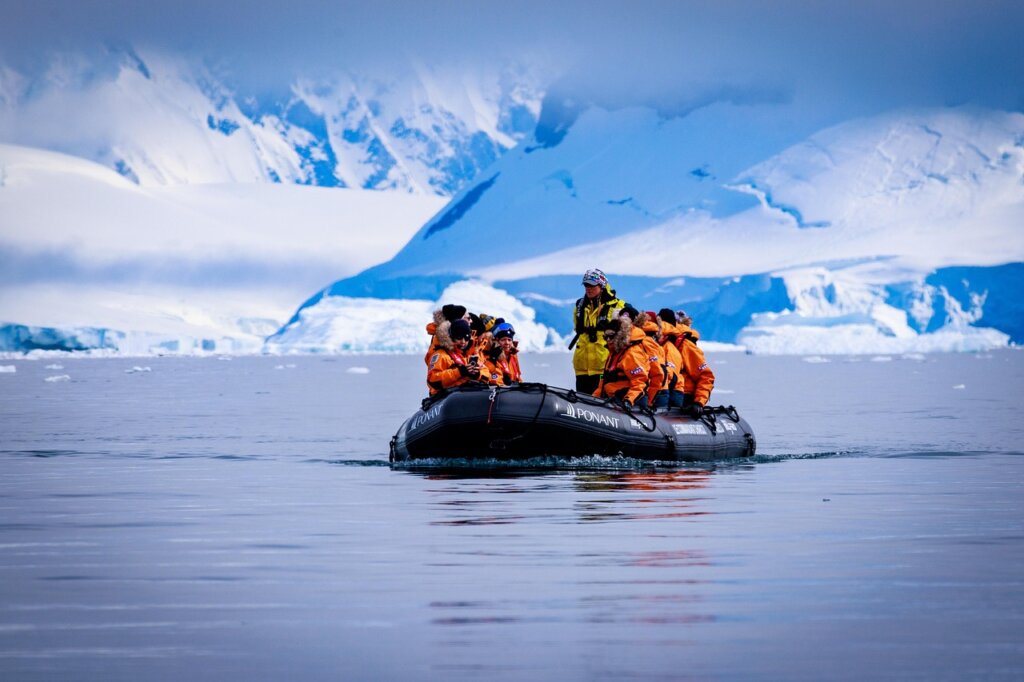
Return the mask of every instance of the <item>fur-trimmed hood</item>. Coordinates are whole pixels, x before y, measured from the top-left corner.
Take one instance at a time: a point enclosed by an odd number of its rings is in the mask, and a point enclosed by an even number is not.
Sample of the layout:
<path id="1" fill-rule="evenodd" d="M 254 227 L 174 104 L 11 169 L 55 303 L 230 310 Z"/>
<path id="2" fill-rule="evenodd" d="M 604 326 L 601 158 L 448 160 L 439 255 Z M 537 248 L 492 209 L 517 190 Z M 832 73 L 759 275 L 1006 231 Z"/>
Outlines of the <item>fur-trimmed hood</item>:
<path id="1" fill-rule="evenodd" d="M 439 309 L 434 311 L 433 322 L 428 325 L 428 332 L 433 324 L 434 344 L 448 351 L 454 350 L 454 344 L 450 335 L 451 322 L 444 317 L 442 310 Z"/>
<path id="2" fill-rule="evenodd" d="M 631 336 L 634 328 L 631 320 L 626 316 L 620 316 L 609 322 L 606 329 L 614 331 L 615 335 L 607 341 L 608 348 L 613 352 L 619 352 L 628 347 L 631 341 Z"/>

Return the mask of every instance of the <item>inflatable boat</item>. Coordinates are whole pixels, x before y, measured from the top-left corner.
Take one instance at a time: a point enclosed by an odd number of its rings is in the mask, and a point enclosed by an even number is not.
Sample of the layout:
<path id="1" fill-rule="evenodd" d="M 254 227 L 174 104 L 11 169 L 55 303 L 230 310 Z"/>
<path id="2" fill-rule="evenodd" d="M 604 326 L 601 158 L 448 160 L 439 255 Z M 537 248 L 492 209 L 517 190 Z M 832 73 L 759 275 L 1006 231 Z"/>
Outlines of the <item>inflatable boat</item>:
<path id="1" fill-rule="evenodd" d="M 706 461 L 753 456 L 757 444 L 750 426 L 733 407 L 707 407 L 700 419 L 678 413 L 653 413 L 543 384 L 523 384 L 510 387 L 459 387 L 433 399 L 424 400 L 421 409 L 403 423 L 391 441 L 390 460 L 397 463 L 420 459 L 526 459 L 540 457 L 620 456 L 653 461 Z"/>

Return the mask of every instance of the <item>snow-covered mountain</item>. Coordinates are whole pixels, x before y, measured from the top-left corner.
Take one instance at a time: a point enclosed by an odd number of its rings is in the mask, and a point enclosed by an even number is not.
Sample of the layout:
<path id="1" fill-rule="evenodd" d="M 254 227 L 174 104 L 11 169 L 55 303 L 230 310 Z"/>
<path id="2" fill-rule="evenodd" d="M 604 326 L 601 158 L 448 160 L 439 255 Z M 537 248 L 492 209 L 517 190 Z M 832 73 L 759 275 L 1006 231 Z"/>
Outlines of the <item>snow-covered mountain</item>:
<path id="1" fill-rule="evenodd" d="M 483 308 L 490 289 L 493 303 L 482 309 L 546 328 L 525 341 L 539 348 L 570 332 L 570 304 L 579 294 L 579 273 L 591 266 L 604 268 L 625 298 L 642 308 L 683 307 L 694 316 L 706 339 L 742 344 L 757 352 L 900 352 L 986 348 L 1024 340 L 1024 311 L 1018 301 L 1024 270 L 1024 114 L 966 108 L 894 111 L 809 132 L 786 121 L 787 108 L 722 101 L 669 116 L 645 107 L 606 109 L 551 98 L 546 103 L 534 136 L 495 163 L 422 228 L 392 260 L 326 288 L 306 302 L 287 325 L 267 342 L 270 350 L 372 348 L 375 340 L 311 323 L 327 314 L 344 318 L 355 305 L 430 305 L 456 299 L 470 281 Z M 411 351 L 425 345 L 420 318 L 388 337 L 389 348 L 403 342 Z M 498 305 L 503 296 L 512 296 L 526 311 Z"/>
<path id="2" fill-rule="evenodd" d="M 279 94 L 251 94 L 231 84 L 231 78 L 218 68 L 178 56 L 119 47 L 97 55 L 65 52 L 54 55 L 41 72 L 21 73 L 0 63 L 0 257 L 0 350 L 105 348 L 113 352 L 253 351 L 288 318 L 296 302 L 316 287 L 390 258 L 419 226 L 534 127 L 541 97 L 539 77 L 519 64 L 491 70 L 412 65 L 384 77 L 346 74 L 282 84 Z"/>
<path id="3" fill-rule="evenodd" d="M 273 182 L 370 189 L 389 189 L 448 197 L 462 188 L 534 128 L 541 96 L 539 78 L 522 65 L 511 65 L 502 70 L 446 70 L 417 65 L 383 78 L 348 75 L 283 84 L 278 95 L 247 93 L 236 88 L 214 68 L 175 56 L 123 48 L 108 50 L 101 58 L 70 53 L 56 54 L 42 73 L 22 74 L 0 64 L 0 142 L 53 150 L 101 163 L 141 186 L 242 182 Z"/>

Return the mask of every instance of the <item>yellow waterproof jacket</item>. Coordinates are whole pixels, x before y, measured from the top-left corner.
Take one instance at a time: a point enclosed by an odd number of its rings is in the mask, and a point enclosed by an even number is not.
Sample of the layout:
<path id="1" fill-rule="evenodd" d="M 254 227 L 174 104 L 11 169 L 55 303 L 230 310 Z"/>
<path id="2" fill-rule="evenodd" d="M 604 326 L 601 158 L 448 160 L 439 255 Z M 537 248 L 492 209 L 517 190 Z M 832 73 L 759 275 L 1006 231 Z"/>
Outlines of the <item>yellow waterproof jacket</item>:
<path id="1" fill-rule="evenodd" d="M 603 335 L 597 331 L 597 324 L 601 319 L 612 320 L 617 314 L 618 310 L 624 307 L 625 302 L 617 298 L 614 290 L 607 284 L 595 304 L 584 297 L 577 300 L 573 312 L 573 331 L 577 335 L 573 358 L 573 367 L 576 375 L 601 375 L 604 370 L 608 352 Z"/>

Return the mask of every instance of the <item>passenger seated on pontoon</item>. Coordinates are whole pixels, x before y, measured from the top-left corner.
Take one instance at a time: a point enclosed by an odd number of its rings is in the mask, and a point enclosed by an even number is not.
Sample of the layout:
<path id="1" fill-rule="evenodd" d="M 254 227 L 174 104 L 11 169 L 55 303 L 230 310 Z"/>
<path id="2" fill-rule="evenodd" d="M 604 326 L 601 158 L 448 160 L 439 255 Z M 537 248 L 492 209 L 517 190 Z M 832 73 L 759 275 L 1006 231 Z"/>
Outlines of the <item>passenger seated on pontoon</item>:
<path id="1" fill-rule="evenodd" d="M 469 353 L 471 334 L 469 322 L 460 318 L 452 322 L 444 321 L 438 325 L 435 332 L 436 348 L 428 362 L 427 383 L 431 397 L 442 391 L 469 383 L 482 381 L 486 383 L 488 378 L 481 373 L 482 368 L 478 355 Z"/>
<path id="2" fill-rule="evenodd" d="M 621 316 L 609 321 L 601 321 L 598 327 L 604 338 L 609 352 L 599 384 L 593 395 L 599 398 L 615 398 L 628 407 L 635 405 L 646 406 L 647 400 L 649 357 L 644 348 L 643 340 L 632 337 L 633 326 L 629 316 Z M 646 339 L 641 330 L 640 335 Z"/>

